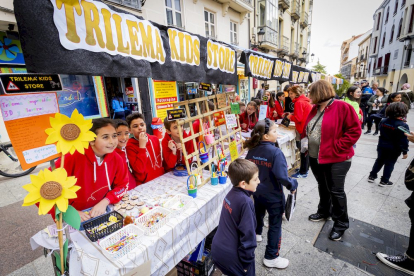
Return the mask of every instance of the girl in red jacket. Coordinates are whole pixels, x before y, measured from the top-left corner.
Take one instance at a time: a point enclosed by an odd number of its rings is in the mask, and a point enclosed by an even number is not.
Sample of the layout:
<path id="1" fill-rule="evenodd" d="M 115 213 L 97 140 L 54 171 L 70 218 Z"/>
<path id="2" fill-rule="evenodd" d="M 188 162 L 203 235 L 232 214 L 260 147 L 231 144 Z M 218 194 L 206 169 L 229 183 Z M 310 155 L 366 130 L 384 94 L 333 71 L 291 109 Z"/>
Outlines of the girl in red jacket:
<path id="1" fill-rule="evenodd" d="M 248 103 L 248 104 L 245 112 L 240 115 L 239 117 L 241 129 L 246 132 L 253 129 L 256 124 L 258 120 L 257 109 L 257 104 L 253 101 L 252 101 Z"/>
<path id="2" fill-rule="evenodd" d="M 146 133 L 146 125 L 143 114 L 138 113 L 134 113 L 127 116 L 127 121 L 130 131 L 133 135 L 133 138 L 129 139 L 126 148 L 127 155 L 131 169 L 136 180 L 137 185 L 150 181 L 164 174 L 164 170 L 162 162 L 160 142 L 157 137 Z"/>
<path id="3" fill-rule="evenodd" d="M 136 186 L 136 182 L 129 165 L 129 161 L 127 157 L 126 150 L 126 145 L 129 139 L 129 134 L 130 134 L 128 125 L 125 120 L 119 119 L 115 121 L 118 140 L 118 144 L 116 149 L 115 150 L 121 157 L 125 163 L 126 165 L 127 163 L 129 181 L 128 190 L 133 190 Z"/>
<path id="4" fill-rule="evenodd" d="M 77 198 L 73 199 L 69 202 L 79 213 L 82 221 L 90 220 L 88 219 L 99 216 L 106 212 L 106 207 L 110 204 L 114 204 L 120 201 L 128 189 L 128 172 L 127 165 L 115 151 L 118 144 L 118 139 L 114 123 L 111 119 L 102 118 L 93 120 L 93 126 L 91 131 L 95 133 L 96 137 L 95 141 L 88 143 L 90 144 L 83 155 L 76 151 L 73 155 L 69 154 L 65 154 L 65 159 L 64 166 L 69 176 L 74 176 L 78 179 L 76 184 L 82 188 L 77 192 Z M 92 207 L 91 211 L 87 214 L 81 211 Z M 56 167 L 60 167 L 61 159 L 56 160 Z"/>
<path id="5" fill-rule="evenodd" d="M 283 92 L 279 92 L 276 96 L 277 99 L 275 101 L 274 94 L 273 92 L 272 94 L 266 90 L 265 94 L 270 97 L 269 98 L 269 105 L 267 111 L 266 118 L 268 118 L 272 120 L 276 120 L 281 119 L 284 113 L 284 107 L 282 106 L 284 102 L 284 94 Z"/>
<path id="6" fill-rule="evenodd" d="M 297 131 L 297 137 L 300 137 L 304 130 L 305 123 L 308 116 L 312 108 L 309 98 L 304 95 L 305 91 L 302 87 L 298 86 L 294 86 L 289 89 L 289 96 L 294 104 L 294 112 L 289 114 L 287 118 L 294 122 L 295 122 L 295 126 Z M 300 168 L 298 172 L 292 175 L 292 177 L 297 178 L 305 178 L 308 176 L 309 164 L 309 155 L 301 152 L 301 164 Z M 301 148 L 300 141 L 297 141 L 297 147 Z"/>

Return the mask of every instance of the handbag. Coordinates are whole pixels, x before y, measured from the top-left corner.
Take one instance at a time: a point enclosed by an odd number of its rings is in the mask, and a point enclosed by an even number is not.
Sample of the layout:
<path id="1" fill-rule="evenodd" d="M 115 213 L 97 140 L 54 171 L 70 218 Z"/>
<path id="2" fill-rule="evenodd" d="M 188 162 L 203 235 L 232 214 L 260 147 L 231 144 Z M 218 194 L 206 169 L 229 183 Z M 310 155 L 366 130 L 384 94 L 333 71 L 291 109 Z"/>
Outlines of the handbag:
<path id="1" fill-rule="evenodd" d="M 414 103 L 412 102 L 411 101 L 409 96 L 407 92 L 405 91 L 403 91 L 406 95 L 409 100 L 410 104 L 409 108 L 412 109 L 414 109 Z"/>
<path id="2" fill-rule="evenodd" d="M 285 127 L 289 127 L 290 123 L 290 121 L 287 117 L 287 115 L 282 119 L 281 124 L 285 126 Z"/>

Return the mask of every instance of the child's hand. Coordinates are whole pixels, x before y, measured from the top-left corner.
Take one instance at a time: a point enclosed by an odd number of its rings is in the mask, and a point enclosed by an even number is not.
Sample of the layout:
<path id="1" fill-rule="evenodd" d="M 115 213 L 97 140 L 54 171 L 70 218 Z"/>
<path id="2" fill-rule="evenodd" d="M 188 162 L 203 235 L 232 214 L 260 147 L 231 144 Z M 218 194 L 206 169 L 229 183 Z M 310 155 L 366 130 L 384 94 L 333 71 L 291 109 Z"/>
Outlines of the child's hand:
<path id="1" fill-rule="evenodd" d="M 181 151 L 182 151 L 182 144 L 180 143 L 177 144 L 177 149 Z"/>
<path id="2" fill-rule="evenodd" d="M 91 209 L 90 214 L 90 215 L 92 218 L 95 217 L 102 215 L 106 213 L 106 208 L 109 204 L 109 200 L 108 200 L 105 198 L 102 200 Z"/>
<path id="3" fill-rule="evenodd" d="M 82 222 L 86 221 L 92 218 L 91 217 L 90 215 L 85 213 L 81 211 L 78 211 L 79 214 L 81 219 L 81 223 Z"/>
<path id="4" fill-rule="evenodd" d="M 407 159 L 408 155 L 409 154 L 404 154 L 402 158 L 403 159 Z"/>
<path id="5" fill-rule="evenodd" d="M 293 191 L 291 191 L 291 194 L 295 194 L 297 190 L 297 189 Z"/>
<path id="6" fill-rule="evenodd" d="M 414 132 L 411 132 L 411 134 L 406 134 L 405 132 L 405 134 L 407 137 L 409 141 L 414 143 Z"/>
<path id="7" fill-rule="evenodd" d="M 146 148 L 146 145 L 148 141 L 148 138 L 145 132 L 141 132 L 139 135 L 139 147 L 142 148 Z"/>
<path id="8" fill-rule="evenodd" d="M 244 123 L 240 125 L 242 126 L 241 127 L 245 129 L 247 126 L 248 125 Z"/>
<path id="9" fill-rule="evenodd" d="M 168 147 L 172 150 L 173 154 L 176 155 L 177 148 L 174 142 L 175 141 L 170 140 L 168 143 Z"/>

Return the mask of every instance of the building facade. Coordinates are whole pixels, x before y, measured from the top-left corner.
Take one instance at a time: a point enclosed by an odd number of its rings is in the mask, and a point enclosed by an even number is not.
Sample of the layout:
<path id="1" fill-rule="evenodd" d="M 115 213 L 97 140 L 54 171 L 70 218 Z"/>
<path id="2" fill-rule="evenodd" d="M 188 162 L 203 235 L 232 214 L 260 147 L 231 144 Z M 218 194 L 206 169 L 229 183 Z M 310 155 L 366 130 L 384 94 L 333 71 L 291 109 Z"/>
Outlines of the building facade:
<path id="1" fill-rule="evenodd" d="M 372 31 L 371 29 L 369 35 L 367 35 L 358 45 L 358 55 L 356 63 L 356 72 L 354 77 L 356 82 L 361 82 L 361 81 L 366 79 L 367 77 L 369 48 L 371 39 Z"/>
<path id="2" fill-rule="evenodd" d="M 381 86 L 390 91 L 397 91 L 401 89 L 402 84 L 407 83 L 414 84 L 414 71 L 413 67 L 414 60 L 412 53 L 413 48 L 414 28 L 414 0 L 385 0 L 376 11 L 373 17 L 374 21 L 372 36 L 370 44 L 370 51 L 368 67 L 368 71 L 369 79 L 371 83 L 375 81 Z"/>

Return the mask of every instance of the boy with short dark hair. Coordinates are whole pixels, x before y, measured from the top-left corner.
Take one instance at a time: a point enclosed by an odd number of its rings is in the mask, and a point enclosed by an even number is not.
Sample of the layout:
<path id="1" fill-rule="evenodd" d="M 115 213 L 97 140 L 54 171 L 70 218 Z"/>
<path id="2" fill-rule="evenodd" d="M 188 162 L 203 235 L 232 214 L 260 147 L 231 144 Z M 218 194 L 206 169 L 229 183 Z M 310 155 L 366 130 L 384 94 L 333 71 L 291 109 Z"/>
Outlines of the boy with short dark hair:
<path id="1" fill-rule="evenodd" d="M 407 105 L 401 102 L 393 102 L 386 109 L 386 114 L 387 118 L 382 120 L 380 124 L 380 135 L 377 148 L 378 156 L 375 162 L 368 178 L 368 182 L 374 182 L 378 173 L 384 165 L 383 175 L 378 186 L 388 187 L 393 185 L 393 182 L 389 181 L 396 162 L 401 153 L 403 154 L 403 159 L 407 159 L 408 145 L 408 140 L 403 131 L 399 129 L 399 127 L 406 128 L 409 132 L 409 127 L 405 122 L 405 118 L 408 113 L 408 109 Z"/>
<path id="2" fill-rule="evenodd" d="M 166 172 L 173 170 L 176 165 L 181 164 L 185 164 L 181 141 L 179 134 L 179 126 L 177 121 L 173 120 L 169 121 L 166 116 L 164 120 L 164 126 L 166 130 L 166 133 L 161 143 L 163 159 L 163 167 Z M 185 147 L 187 155 L 188 155 L 194 152 L 194 148 L 193 141 L 191 140 L 185 143 Z M 184 130 L 183 135 L 183 140 L 189 136 Z M 188 161 L 191 163 L 191 160 Z"/>
<path id="3" fill-rule="evenodd" d="M 224 200 L 218 228 L 212 243 L 212 258 L 218 268 L 226 275 L 244 275 L 255 276 L 255 255 L 254 251 L 257 246 L 256 239 L 256 220 L 254 206 L 251 196 L 255 191 L 260 181 L 258 176 L 259 172 L 258 168 L 253 162 L 239 158 L 230 164 L 228 172 L 233 187 L 227 195 Z"/>

